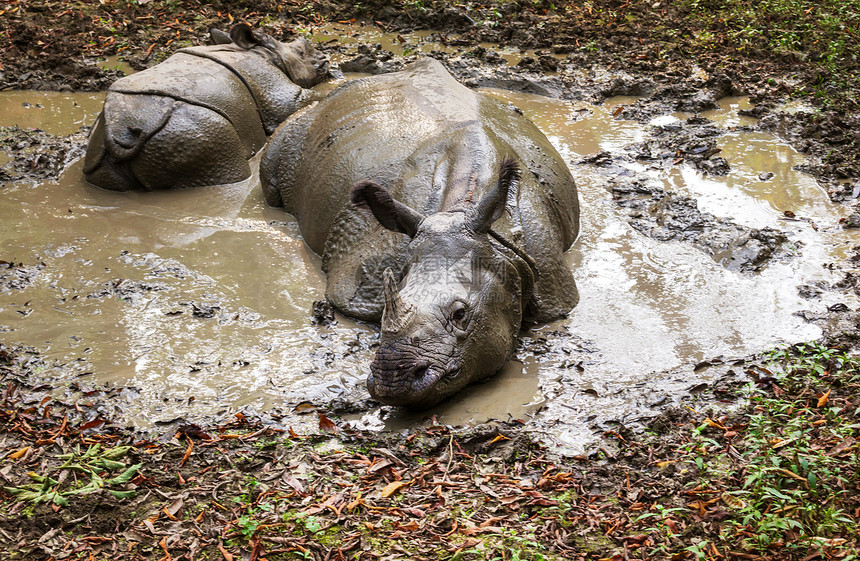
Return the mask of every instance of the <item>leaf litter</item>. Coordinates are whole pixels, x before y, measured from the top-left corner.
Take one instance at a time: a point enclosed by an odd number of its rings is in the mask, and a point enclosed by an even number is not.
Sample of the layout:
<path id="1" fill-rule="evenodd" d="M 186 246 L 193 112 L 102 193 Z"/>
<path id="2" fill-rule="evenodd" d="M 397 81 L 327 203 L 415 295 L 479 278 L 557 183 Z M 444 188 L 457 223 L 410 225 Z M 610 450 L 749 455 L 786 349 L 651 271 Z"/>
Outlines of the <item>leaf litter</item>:
<path id="1" fill-rule="evenodd" d="M 301 435 L 238 412 L 230 422 L 204 427 L 188 424 L 157 438 L 103 420 L 95 425 L 85 402 L 67 403 L 25 385 L 27 370 L 42 364 L 32 351 L 1 348 L 0 370 L 5 387 L 0 412 L 1 544 L 10 559 L 221 560 L 524 559 L 786 559 L 845 558 L 857 545 L 857 531 L 835 530 L 801 551 L 788 545 L 802 533 L 790 527 L 764 549 L 751 544 L 755 522 L 743 522 L 754 501 L 743 482 L 757 461 L 747 455 L 755 441 L 743 413 L 695 412 L 692 408 L 668 410 L 650 426 L 651 436 L 623 429 L 607 433 L 605 442 L 586 455 L 564 458 L 540 444 L 518 423 L 497 423 L 459 430 L 429 422 L 399 435 L 364 432 L 320 412 L 318 433 Z M 819 405 L 826 393 L 830 405 L 841 402 L 848 426 L 857 426 L 858 382 L 832 381 L 832 386 L 800 389 L 783 380 L 783 391 L 804 400 L 822 439 L 812 443 L 831 459 L 854 470 L 839 480 L 818 481 L 781 466 L 768 472 L 782 483 L 772 498 L 834 485 L 847 489 L 837 497 L 845 520 L 856 521 L 859 513 L 856 437 L 845 434 L 838 440 L 825 430 L 830 421 Z M 785 448 L 765 444 L 768 453 L 784 455 Z"/>

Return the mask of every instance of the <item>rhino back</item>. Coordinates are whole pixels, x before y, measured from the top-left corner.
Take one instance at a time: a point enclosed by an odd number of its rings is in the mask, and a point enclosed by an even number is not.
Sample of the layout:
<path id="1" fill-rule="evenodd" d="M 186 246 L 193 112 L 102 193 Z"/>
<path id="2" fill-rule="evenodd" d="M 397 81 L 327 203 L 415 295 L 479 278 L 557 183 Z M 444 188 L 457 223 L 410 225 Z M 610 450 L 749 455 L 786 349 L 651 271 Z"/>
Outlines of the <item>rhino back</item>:
<path id="1" fill-rule="evenodd" d="M 284 120 L 309 102 L 312 97 L 312 92 L 293 83 L 284 71 L 274 64 L 265 56 L 253 50 L 247 50 L 231 45 L 220 45 L 213 47 L 195 47 L 183 49 L 180 52 L 211 60 L 231 70 L 243 83 L 254 100 L 267 136 L 271 134 Z"/>
<path id="2" fill-rule="evenodd" d="M 425 214 L 469 206 L 477 202 L 494 181 L 502 159 L 516 157 L 525 169 L 518 193 L 511 194 L 512 214 L 497 222 L 496 227 L 523 246 L 536 260 L 544 282 L 540 284 L 529 316 L 540 319 L 562 315 L 575 305 L 577 298 L 572 276 L 561 260 L 561 254 L 571 245 L 578 228 L 578 210 L 575 186 L 563 161 L 542 133 L 516 111 L 458 84 L 436 60 L 426 59 L 396 73 L 351 81 L 334 91 L 325 100 L 285 124 L 275 134 L 264 155 L 261 176 L 269 204 L 280 204 L 297 218 L 306 243 L 323 257 L 323 266 L 328 278 L 327 296 L 341 311 L 365 319 L 378 319 L 382 309 L 382 273 L 387 266 L 402 269 L 407 238 L 381 228 L 365 213 L 349 207 L 349 191 L 354 182 L 368 178 L 386 187 L 394 198 Z"/>
<path id="3" fill-rule="evenodd" d="M 110 87 L 109 92 L 134 96 L 141 95 L 162 96 L 211 110 L 220 115 L 234 127 L 239 137 L 252 154 L 264 145 L 266 134 L 255 100 L 244 83 L 230 70 L 221 64 L 193 54 L 178 52 L 163 62 L 146 70 L 120 79 Z M 106 105 L 105 111 L 109 121 L 110 106 Z"/>
<path id="4" fill-rule="evenodd" d="M 499 231 L 529 255 L 537 265 L 534 292 L 524 312 L 525 320 L 544 322 L 564 316 L 579 302 L 579 296 L 570 267 L 563 258 L 563 253 L 569 249 L 579 234 L 579 218 L 580 212 L 577 189 L 566 163 L 543 133 L 533 123 L 511 107 L 505 106 L 494 99 L 484 96 L 482 114 L 483 121 L 502 143 L 512 148 L 523 169 L 518 189 L 509 193 L 508 210 L 494 225 L 494 230 Z"/>
<path id="5" fill-rule="evenodd" d="M 416 178 L 423 152 L 430 151 L 434 157 L 448 148 L 446 138 L 452 129 L 468 124 L 479 124 L 478 102 L 473 93 L 453 80 L 442 67 L 429 67 L 435 76 L 427 76 L 427 66 L 416 64 L 401 72 L 350 81 L 339 87 L 315 107 L 296 115 L 276 132 L 264 155 L 264 166 L 278 167 L 264 187 L 270 190 L 270 203 L 281 204 L 298 219 L 306 241 L 314 251 L 321 252 L 336 215 L 347 205 L 351 186 L 357 180 L 370 178 L 387 186 L 393 195 L 420 211 L 432 211 L 428 206 L 430 189 L 410 189 L 402 185 L 404 178 Z"/>

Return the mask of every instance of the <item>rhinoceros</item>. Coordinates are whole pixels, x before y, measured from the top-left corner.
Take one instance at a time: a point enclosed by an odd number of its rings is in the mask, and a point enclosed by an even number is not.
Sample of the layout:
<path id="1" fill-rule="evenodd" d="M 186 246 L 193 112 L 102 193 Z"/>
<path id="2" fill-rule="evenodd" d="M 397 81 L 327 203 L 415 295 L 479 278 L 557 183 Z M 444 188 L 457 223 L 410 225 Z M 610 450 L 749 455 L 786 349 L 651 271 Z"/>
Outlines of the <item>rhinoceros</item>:
<path id="1" fill-rule="evenodd" d="M 379 345 L 366 385 L 372 397 L 387 404 L 426 409 L 472 382 L 497 372 L 513 353 L 523 321 L 545 322 L 566 315 L 579 300 L 572 272 L 562 256 L 578 236 L 579 209 L 576 185 L 565 163 L 542 132 L 517 109 L 460 85 L 437 60 L 425 59 L 395 73 L 354 80 L 339 86 L 318 104 L 294 115 L 274 133 L 261 158 L 261 182 L 268 205 L 282 206 L 297 219 L 304 240 L 320 257 L 327 277 L 326 298 L 346 316 L 382 323 Z"/>
<path id="2" fill-rule="evenodd" d="M 250 176 L 249 159 L 263 146 L 268 136 L 290 115 L 313 100 L 315 95 L 309 88 L 325 79 L 328 73 L 328 62 L 303 36 L 289 43 L 282 43 L 246 24 L 237 24 L 227 33 L 213 29 L 211 36 L 215 45 L 184 48 L 163 62 L 146 70 L 117 80 L 107 92 L 103 110 L 94 123 L 89 139 L 84 165 L 85 178 L 93 185 L 114 190 L 184 188 L 238 182 Z"/>

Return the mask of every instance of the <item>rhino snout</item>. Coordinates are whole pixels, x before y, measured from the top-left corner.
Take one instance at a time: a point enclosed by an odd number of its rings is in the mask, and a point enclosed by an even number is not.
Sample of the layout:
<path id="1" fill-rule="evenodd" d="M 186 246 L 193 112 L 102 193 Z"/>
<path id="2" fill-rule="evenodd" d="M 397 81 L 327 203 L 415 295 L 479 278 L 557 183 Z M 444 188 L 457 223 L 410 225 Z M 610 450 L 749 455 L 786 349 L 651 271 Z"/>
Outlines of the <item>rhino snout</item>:
<path id="1" fill-rule="evenodd" d="M 446 369 L 438 367 L 425 360 L 418 360 L 405 364 L 378 356 L 371 364 L 371 373 L 368 377 L 367 386 L 372 397 L 377 400 L 390 405 L 419 406 L 430 405 L 439 400 L 433 398 L 437 393 L 435 385 L 446 376 Z"/>

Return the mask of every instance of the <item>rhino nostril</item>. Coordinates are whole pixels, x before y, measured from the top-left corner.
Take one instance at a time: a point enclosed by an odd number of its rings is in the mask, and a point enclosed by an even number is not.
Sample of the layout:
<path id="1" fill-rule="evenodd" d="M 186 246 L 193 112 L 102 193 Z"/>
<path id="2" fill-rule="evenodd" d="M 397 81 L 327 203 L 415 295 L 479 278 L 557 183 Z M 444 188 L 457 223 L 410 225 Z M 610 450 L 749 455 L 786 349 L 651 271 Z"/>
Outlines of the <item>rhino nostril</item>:
<path id="1" fill-rule="evenodd" d="M 419 380 L 423 379 L 427 372 L 429 368 L 429 364 L 427 362 L 423 362 L 416 365 L 413 369 L 412 375 L 414 380 Z"/>

